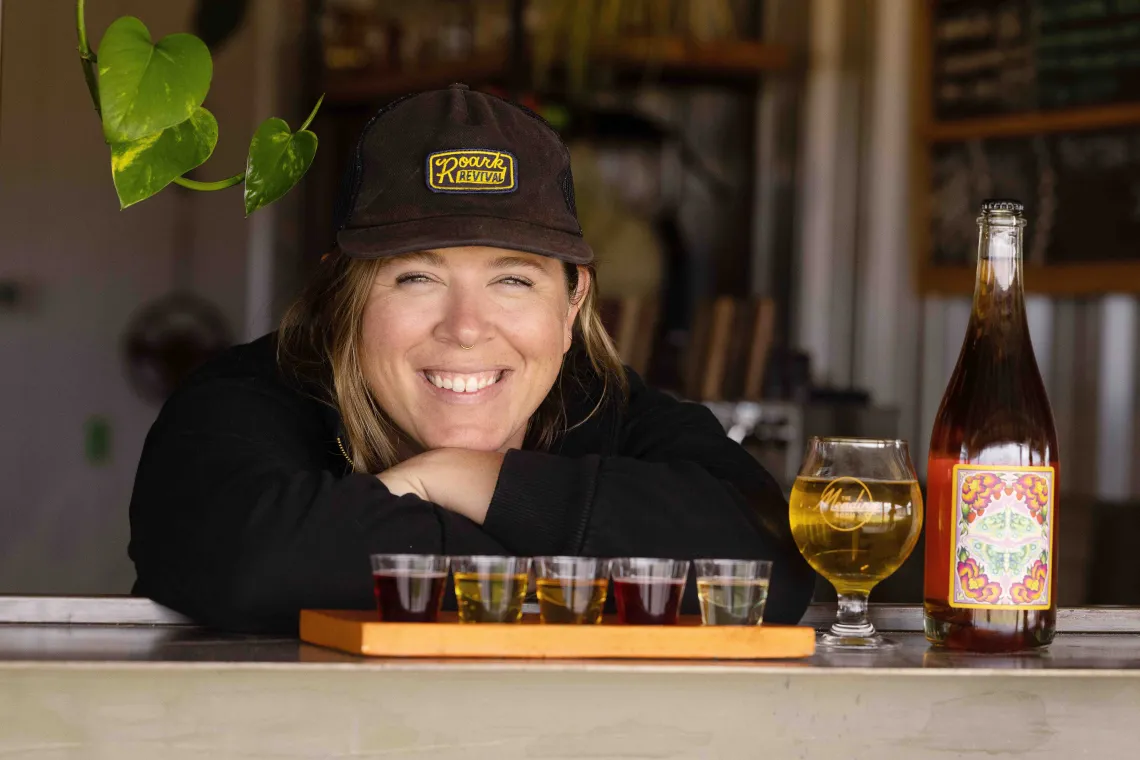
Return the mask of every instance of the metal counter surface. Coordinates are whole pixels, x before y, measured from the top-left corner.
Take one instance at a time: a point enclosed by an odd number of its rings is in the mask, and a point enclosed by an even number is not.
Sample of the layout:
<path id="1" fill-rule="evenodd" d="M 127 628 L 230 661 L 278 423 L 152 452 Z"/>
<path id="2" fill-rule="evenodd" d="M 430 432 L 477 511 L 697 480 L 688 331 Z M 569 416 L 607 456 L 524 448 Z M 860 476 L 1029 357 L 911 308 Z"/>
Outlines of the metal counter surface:
<path id="1" fill-rule="evenodd" d="M 462 670 L 605 669 L 625 670 L 651 668 L 666 671 L 732 672 L 765 670 L 785 672 L 791 669 L 806 672 L 837 668 L 880 672 L 922 669 L 960 669 L 978 674 L 1008 672 L 1060 674 L 1065 671 L 1084 671 L 1091 674 L 1128 676 L 1140 679 L 1140 635 L 1112 634 L 1061 634 L 1049 649 L 1039 654 L 1001 655 L 979 655 L 931 650 L 920 633 L 889 633 L 900 646 L 883 653 L 819 653 L 806 660 L 740 662 L 696 661 L 587 661 L 386 659 L 360 657 L 309 645 L 292 638 L 226 634 L 190 627 L 8 625 L 0 625 L 0 666 L 35 663 L 208 664 L 215 667 L 320 664 L 362 669 L 428 670 L 441 668 Z"/>
<path id="2" fill-rule="evenodd" d="M 834 758 L 870 760 L 1135 757 L 1140 731 L 1140 611 L 1126 609 L 1068 610 L 1061 616 L 1063 633 L 1042 655 L 990 656 L 931 651 L 913 625 L 922 618 L 916 607 L 876 608 L 873 614 L 901 645 L 887 654 L 818 654 L 809 660 L 756 662 L 492 661 L 395 660 L 354 657 L 282 637 L 238 636 L 199 629 L 142 600 L 108 600 L 119 623 L 111 625 L 107 608 L 89 600 L 77 606 L 45 601 L 17 603 L 0 599 L 0 616 L 18 621 L 0 625 L 0 758 L 75 758 L 457 758 Z M 46 623 L 42 620 L 84 607 L 84 624 Z M 813 607 L 807 622 L 824 626 L 832 612 Z M 142 619 L 168 619 L 164 625 L 139 625 Z"/>
<path id="3" fill-rule="evenodd" d="M 583 667 L 587 663 L 563 661 L 415 660 L 363 658 L 309 645 L 287 636 L 241 635 L 213 631 L 193 625 L 189 620 L 148 600 L 124 597 L 0 597 L 0 662 L 110 662 L 274 664 L 322 663 L 369 668 L 421 669 L 431 667 L 488 668 Z M 592 661 L 589 668 L 719 669 L 724 670 L 851 668 L 881 671 L 932 668 L 977 671 L 1123 671 L 1135 676 L 1140 669 L 1140 609 L 1116 607 L 1060 610 L 1058 639 L 1044 652 L 1005 656 L 958 653 L 930 649 L 921 634 L 921 607 L 886 605 L 872 608 L 872 620 L 900 646 L 880 653 L 818 653 L 808 660 L 739 662 L 645 662 Z M 834 616 L 833 606 L 813 605 L 803 623 L 824 629 Z"/>

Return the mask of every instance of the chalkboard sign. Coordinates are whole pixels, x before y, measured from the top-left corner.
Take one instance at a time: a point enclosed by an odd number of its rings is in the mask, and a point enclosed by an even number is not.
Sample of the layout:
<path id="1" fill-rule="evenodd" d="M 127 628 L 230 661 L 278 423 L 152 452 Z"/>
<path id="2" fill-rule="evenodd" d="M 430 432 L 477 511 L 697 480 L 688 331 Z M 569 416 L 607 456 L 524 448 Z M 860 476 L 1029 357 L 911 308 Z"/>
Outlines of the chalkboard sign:
<path id="1" fill-rule="evenodd" d="M 1037 135 L 1022 137 L 933 144 L 930 148 L 930 262 L 935 266 L 973 266 L 977 243 L 975 222 L 982 199 L 989 197 L 1013 197 L 1025 202 L 1028 225 L 1024 251 L 1028 266 L 1140 262 L 1140 128 L 1111 130 Z M 1139 284 L 1115 283 L 1119 287 L 1135 290 Z"/>
<path id="2" fill-rule="evenodd" d="M 1110 104 L 1140 100 L 1140 0 L 935 0 L 931 13 L 932 79 L 930 94 L 934 118 L 940 120 Z"/>

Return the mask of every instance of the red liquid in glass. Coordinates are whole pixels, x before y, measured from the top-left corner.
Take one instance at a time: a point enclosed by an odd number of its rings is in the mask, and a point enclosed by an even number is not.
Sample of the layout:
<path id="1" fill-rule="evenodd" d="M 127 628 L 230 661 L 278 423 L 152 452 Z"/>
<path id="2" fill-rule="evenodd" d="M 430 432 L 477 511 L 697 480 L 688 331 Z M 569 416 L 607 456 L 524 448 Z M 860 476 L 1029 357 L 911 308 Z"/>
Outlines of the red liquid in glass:
<path id="1" fill-rule="evenodd" d="M 614 579 L 615 601 L 620 622 L 633 625 L 660 625 L 675 624 L 677 620 L 685 579 L 634 579 Z"/>
<path id="2" fill-rule="evenodd" d="M 433 622 L 437 620 L 446 583 L 447 573 L 427 574 L 385 573 L 374 573 L 374 589 L 381 621 L 398 622 Z"/>

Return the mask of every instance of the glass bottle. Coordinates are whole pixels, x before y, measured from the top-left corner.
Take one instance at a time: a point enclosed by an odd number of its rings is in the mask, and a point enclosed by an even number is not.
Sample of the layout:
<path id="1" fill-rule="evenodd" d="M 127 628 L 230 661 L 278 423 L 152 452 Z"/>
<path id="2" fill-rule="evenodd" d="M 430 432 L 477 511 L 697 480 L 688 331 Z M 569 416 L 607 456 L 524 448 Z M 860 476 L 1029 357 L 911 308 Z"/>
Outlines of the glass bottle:
<path id="1" fill-rule="evenodd" d="M 926 638 L 936 646 L 978 652 L 1009 652 L 1046 647 L 1054 638 L 1056 617 L 1056 551 L 1058 467 L 1057 441 L 1052 412 L 1030 342 L 1023 292 L 1022 243 L 1025 223 L 1020 202 L 990 199 L 982 204 L 976 283 L 972 310 L 963 346 L 934 423 L 929 455 L 924 587 L 924 618 Z"/>

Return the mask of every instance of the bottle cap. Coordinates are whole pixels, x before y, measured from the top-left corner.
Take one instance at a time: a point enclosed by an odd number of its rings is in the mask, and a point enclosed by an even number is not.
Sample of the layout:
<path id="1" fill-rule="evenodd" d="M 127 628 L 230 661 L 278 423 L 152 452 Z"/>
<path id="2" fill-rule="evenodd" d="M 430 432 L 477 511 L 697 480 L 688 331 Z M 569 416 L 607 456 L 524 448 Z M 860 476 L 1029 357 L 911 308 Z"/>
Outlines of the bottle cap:
<path id="1" fill-rule="evenodd" d="M 1009 199 L 987 199 L 982 202 L 981 209 L 983 213 L 994 212 L 1004 212 L 1016 214 L 1021 214 L 1025 208 L 1020 201 Z"/>

